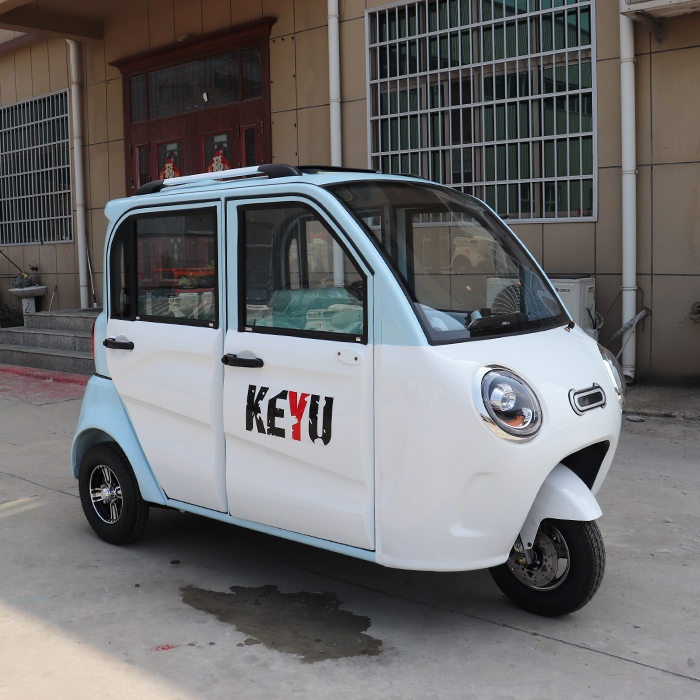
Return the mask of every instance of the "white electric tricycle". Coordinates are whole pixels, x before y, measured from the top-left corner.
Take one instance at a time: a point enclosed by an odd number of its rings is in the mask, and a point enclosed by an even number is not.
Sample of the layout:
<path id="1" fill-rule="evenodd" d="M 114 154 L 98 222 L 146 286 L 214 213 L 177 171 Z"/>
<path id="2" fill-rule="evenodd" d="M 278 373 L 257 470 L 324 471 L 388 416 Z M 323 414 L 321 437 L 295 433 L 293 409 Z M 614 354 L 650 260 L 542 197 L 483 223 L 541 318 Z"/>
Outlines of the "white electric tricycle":
<path id="1" fill-rule="evenodd" d="M 444 572 L 489 568 L 500 590 L 523 609 L 550 616 L 573 612 L 590 601 L 602 579 L 606 554 L 596 520 L 602 513 L 595 496 L 607 473 L 618 443 L 625 383 L 616 359 L 575 324 L 540 267 L 498 216 L 478 199 L 420 179 L 333 168 L 298 167 L 274 164 L 160 181 L 143 186 L 134 197 L 110 202 L 105 210 L 109 223 L 105 252 L 104 310 L 94 328 L 96 374 L 88 384 L 71 453 L 86 519 L 102 539 L 118 545 L 132 541 L 143 532 L 151 505 L 175 508 L 397 568 Z"/>

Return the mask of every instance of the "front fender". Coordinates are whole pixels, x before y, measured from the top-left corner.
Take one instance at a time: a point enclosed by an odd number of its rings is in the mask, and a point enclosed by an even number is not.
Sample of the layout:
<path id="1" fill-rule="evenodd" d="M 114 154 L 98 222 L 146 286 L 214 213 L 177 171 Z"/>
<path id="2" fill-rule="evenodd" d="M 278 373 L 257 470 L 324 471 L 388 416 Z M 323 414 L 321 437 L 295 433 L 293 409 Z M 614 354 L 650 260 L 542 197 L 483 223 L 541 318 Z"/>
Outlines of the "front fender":
<path id="1" fill-rule="evenodd" d="M 542 485 L 527 516 L 520 534 L 523 544 L 527 549 L 531 548 L 540 524 L 545 518 L 580 521 L 592 521 L 602 516 L 602 511 L 596 499 L 583 481 L 567 467 L 560 463 L 549 473 Z"/>
<path id="2" fill-rule="evenodd" d="M 94 376 L 89 380 L 84 396 L 77 429 L 72 443 L 71 458 L 73 475 L 78 478 L 80 464 L 85 453 L 90 447 L 101 442 L 114 441 L 119 445 L 129 461 L 136 477 L 143 499 L 152 503 L 165 504 L 167 499 L 162 489 L 155 478 L 141 447 L 125 408 L 112 381 L 101 376 Z"/>

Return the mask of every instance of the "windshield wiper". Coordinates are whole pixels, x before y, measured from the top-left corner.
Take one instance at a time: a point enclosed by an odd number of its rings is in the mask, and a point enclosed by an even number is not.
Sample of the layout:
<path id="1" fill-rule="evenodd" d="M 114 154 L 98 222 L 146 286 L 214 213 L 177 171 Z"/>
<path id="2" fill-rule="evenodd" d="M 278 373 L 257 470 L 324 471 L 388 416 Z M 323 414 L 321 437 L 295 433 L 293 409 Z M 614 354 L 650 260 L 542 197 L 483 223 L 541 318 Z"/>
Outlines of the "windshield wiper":
<path id="1" fill-rule="evenodd" d="M 513 314 L 507 314 L 483 317 L 473 320 L 466 328 L 471 332 L 475 332 L 491 330 L 507 330 L 509 327 L 527 322 L 527 317 L 522 313 L 515 313 Z"/>

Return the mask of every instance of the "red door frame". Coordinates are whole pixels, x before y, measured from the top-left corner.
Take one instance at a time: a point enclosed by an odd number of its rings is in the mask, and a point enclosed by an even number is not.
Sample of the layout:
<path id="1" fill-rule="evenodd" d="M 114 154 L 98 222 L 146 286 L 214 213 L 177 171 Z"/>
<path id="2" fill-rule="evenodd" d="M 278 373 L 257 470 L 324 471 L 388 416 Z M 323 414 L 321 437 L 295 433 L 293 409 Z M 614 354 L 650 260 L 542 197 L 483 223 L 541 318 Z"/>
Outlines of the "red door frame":
<path id="1" fill-rule="evenodd" d="M 203 135 L 231 131 L 233 135 L 234 167 L 244 160 L 244 148 L 241 140 L 244 127 L 256 126 L 256 162 L 272 162 L 271 141 L 269 35 L 276 18 L 267 17 L 259 20 L 169 45 L 162 48 L 111 62 L 122 73 L 126 194 L 131 196 L 139 186 L 138 146 L 146 145 L 150 149 L 148 171 L 150 179 L 157 178 L 157 142 L 177 140 L 177 131 L 182 132 L 183 148 L 183 175 L 204 171 Z M 237 102 L 228 106 L 212 108 L 132 124 L 130 79 L 135 76 L 198 59 L 219 55 L 231 50 L 241 49 L 257 42 L 261 48 L 261 97 Z"/>

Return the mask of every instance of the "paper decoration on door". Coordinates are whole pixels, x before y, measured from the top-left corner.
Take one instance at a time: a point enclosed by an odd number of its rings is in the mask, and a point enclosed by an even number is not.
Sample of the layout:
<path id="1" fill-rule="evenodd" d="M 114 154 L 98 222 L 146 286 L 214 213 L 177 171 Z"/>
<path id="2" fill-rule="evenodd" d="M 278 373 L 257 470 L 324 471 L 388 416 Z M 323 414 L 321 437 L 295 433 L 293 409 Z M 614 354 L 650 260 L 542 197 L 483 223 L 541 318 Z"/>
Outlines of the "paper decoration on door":
<path id="1" fill-rule="evenodd" d="M 206 172 L 219 172 L 225 170 L 231 169 L 231 165 L 221 151 L 217 149 L 209 165 L 206 170 Z"/>
<path id="2" fill-rule="evenodd" d="M 168 157 L 159 175 L 159 179 L 164 179 L 180 177 L 183 175 L 176 165 L 171 157 Z"/>

